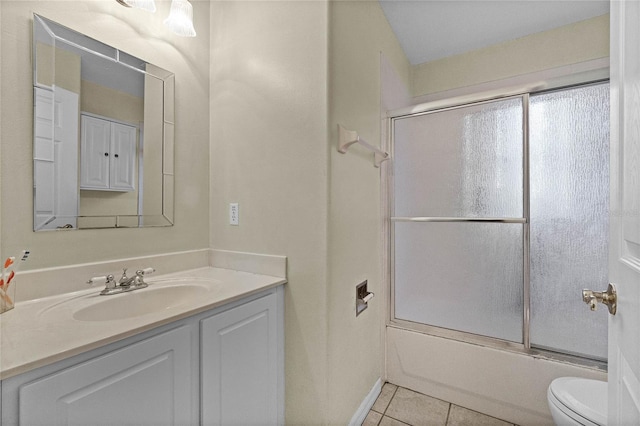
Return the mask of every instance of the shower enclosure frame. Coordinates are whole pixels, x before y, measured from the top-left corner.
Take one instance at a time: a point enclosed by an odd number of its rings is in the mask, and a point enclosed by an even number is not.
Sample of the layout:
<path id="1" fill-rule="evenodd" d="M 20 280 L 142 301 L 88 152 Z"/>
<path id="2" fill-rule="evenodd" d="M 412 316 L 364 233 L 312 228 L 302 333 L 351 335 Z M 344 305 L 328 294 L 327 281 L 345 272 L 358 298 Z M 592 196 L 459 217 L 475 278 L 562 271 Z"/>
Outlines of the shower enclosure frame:
<path id="1" fill-rule="evenodd" d="M 575 75 L 570 78 L 527 85 L 504 90 L 488 92 L 436 101 L 388 112 L 386 120 L 386 148 L 393 160 L 395 156 L 394 125 L 397 120 L 499 101 L 519 98 L 522 102 L 522 112 L 523 140 L 522 144 L 523 198 L 523 217 L 499 218 L 433 217 L 395 217 L 394 212 L 394 164 L 390 161 L 383 176 L 382 195 L 381 199 L 386 201 L 384 208 L 384 218 L 388 228 L 386 235 L 386 278 L 389 284 L 389 294 L 386 319 L 386 327 L 393 327 L 491 348 L 506 350 L 554 360 L 576 364 L 606 371 L 607 367 L 606 362 L 575 355 L 556 352 L 540 348 L 531 347 L 530 334 L 531 291 L 530 272 L 530 209 L 529 142 L 529 95 L 587 85 L 605 83 L 609 81 L 607 68 L 605 77 L 602 72 Z M 523 306 L 522 343 L 514 342 L 452 329 L 399 319 L 395 315 L 395 225 L 399 222 L 414 222 L 519 223 L 523 225 Z"/>

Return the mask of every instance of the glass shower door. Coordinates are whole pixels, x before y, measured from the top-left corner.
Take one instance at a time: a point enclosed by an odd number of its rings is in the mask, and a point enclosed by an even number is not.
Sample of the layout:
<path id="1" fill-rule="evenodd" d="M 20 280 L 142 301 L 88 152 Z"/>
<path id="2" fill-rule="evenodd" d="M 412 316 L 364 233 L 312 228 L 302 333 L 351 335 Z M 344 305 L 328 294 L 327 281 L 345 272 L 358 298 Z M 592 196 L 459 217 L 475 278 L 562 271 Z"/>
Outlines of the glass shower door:
<path id="1" fill-rule="evenodd" d="M 530 146 L 531 296 L 531 346 L 603 360 L 607 357 L 607 309 L 601 309 L 597 312 L 590 312 L 580 300 L 581 290 L 587 288 L 606 289 L 608 282 L 609 189 L 609 85 L 605 83 L 530 96 Z"/>
<path id="2" fill-rule="evenodd" d="M 393 268 L 394 294 L 393 315 L 395 319 L 456 330 L 513 342 L 523 342 L 523 294 L 524 222 L 524 165 L 523 97 L 486 102 L 397 119 L 394 123 L 394 196 L 392 226 L 394 250 Z"/>

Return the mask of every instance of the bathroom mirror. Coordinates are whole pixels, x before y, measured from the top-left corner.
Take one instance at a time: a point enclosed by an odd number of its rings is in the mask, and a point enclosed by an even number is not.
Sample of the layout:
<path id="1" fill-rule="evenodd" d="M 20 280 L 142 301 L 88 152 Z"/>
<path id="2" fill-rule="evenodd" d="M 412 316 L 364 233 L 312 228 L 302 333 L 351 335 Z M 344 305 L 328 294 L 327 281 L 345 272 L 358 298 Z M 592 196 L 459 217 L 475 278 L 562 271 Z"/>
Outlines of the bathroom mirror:
<path id="1" fill-rule="evenodd" d="M 34 129 L 33 156 L 34 231 L 101 228 L 173 226 L 174 172 L 174 75 L 163 69 L 35 14 L 33 23 Z"/>

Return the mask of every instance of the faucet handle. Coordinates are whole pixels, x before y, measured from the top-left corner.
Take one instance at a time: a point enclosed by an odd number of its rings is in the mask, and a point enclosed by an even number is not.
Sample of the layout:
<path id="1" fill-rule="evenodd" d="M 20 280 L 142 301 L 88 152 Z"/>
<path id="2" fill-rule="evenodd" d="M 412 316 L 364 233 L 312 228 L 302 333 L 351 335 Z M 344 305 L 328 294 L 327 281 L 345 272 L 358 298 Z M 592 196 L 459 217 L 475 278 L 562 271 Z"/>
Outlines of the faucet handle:
<path id="1" fill-rule="evenodd" d="M 105 287 L 100 294 L 111 294 L 116 287 L 116 283 L 113 274 L 108 274 L 110 275 L 93 277 L 86 282 L 91 285 L 95 284 L 93 283 L 105 284 Z"/>
<path id="2" fill-rule="evenodd" d="M 101 284 L 106 284 L 108 285 L 109 283 L 114 281 L 114 276 L 110 274 L 109 275 L 92 277 L 87 282 L 87 284 L 91 284 L 92 285 L 96 283 Z"/>
<path id="3" fill-rule="evenodd" d="M 145 269 L 140 269 L 136 271 L 136 275 L 133 279 L 133 286 L 136 288 L 143 288 L 148 286 L 148 285 L 144 280 L 144 275 L 153 273 L 156 270 L 153 268 L 143 268 Z"/>
<path id="4" fill-rule="evenodd" d="M 141 276 L 147 274 L 147 275 L 152 273 L 155 272 L 155 269 L 151 267 L 147 267 L 149 268 L 146 268 L 139 270 L 136 271 L 136 275 Z"/>

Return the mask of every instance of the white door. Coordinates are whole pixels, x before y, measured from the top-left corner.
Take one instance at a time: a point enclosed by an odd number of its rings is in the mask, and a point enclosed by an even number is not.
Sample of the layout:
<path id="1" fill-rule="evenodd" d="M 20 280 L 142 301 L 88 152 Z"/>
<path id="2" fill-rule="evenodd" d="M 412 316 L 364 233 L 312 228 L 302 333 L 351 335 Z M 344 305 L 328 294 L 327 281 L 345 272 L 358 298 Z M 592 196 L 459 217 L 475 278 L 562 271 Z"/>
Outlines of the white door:
<path id="1" fill-rule="evenodd" d="M 135 189 L 136 167 L 136 136 L 137 130 L 135 127 L 113 122 L 111 126 L 110 167 L 110 180 L 109 184 L 110 188 L 115 190 L 132 191 Z"/>
<path id="2" fill-rule="evenodd" d="M 611 1 L 611 192 L 610 281 L 616 285 L 618 294 L 617 315 L 609 317 L 608 425 L 640 425 L 640 117 L 640 24 L 640 1 Z"/>
<path id="3" fill-rule="evenodd" d="M 109 159 L 110 143 L 110 122 L 108 121 L 84 115 L 82 115 L 81 138 L 81 173 L 80 186 L 84 189 L 108 189 L 109 185 L 109 167 L 110 163 Z"/>
<path id="4" fill-rule="evenodd" d="M 18 422 L 6 422 L 21 425 L 106 425 L 138 425 L 161 426 L 198 424 L 191 411 L 194 386 L 194 357 L 192 353 L 192 329 L 188 324 L 112 352 L 23 384 L 18 389 Z"/>
<path id="5" fill-rule="evenodd" d="M 79 184 L 78 180 L 79 174 L 79 124 L 79 94 L 57 87 L 55 91 L 54 128 L 55 169 L 56 195 L 56 220 L 50 224 L 56 227 L 65 226 L 77 227 L 77 218 L 79 211 Z"/>
<path id="6" fill-rule="evenodd" d="M 202 387 L 201 404 L 201 424 L 206 426 L 219 425 L 279 425 L 278 410 L 278 342 L 277 301 L 275 292 L 263 297 L 201 320 L 201 379 Z"/>
<path id="7" fill-rule="evenodd" d="M 59 88 L 55 88 L 55 93 L 42 88 L 34 88 L 34 113 L 35 117 L 34 140 L 34 230 L 55 229 L 61 226 L 70 225 L 75 229 L 78 212 L 78 124 L 79 96 L 75 93 Z"/>
<path id="8" fill-rule="evenodd" d="M 53 125 L 54 110 L 53 103 L 53 92 L 48 90 L 36 87 L 34 91 L 34 214 L 34 230 L 46 229 L 49 224 L 55 220 L 55 164 L 53 134 L 54 136 Z"/>

